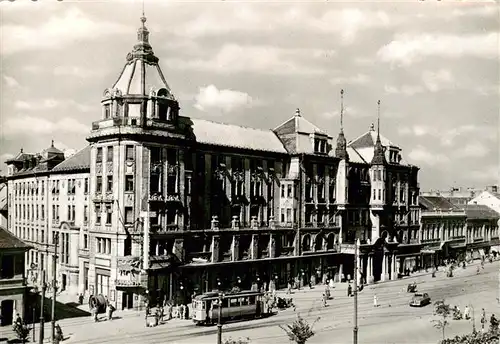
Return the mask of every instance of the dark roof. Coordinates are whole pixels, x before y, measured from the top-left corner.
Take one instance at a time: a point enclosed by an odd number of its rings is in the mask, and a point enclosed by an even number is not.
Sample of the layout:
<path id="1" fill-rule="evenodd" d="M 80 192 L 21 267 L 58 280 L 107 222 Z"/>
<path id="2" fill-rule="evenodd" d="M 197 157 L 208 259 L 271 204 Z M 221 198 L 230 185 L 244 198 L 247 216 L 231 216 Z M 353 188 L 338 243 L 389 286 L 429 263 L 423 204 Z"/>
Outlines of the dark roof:
<path id="1" fill-rule="evenodd" d="M 487 206 L 486 205 L 472 204 L 467 204 L 465 211 L 466 209 L 467 218 L 470 219 L 498 219 L 500 218 L 500 214 L 495 211 Z"/>
<path id="2" fill-rule="evenodd" d="M 419 196 L 419 204 L 426 210 L 432 211 L 434 210 L 438 210 L 447 211 L 452 210 L 456 211 L 460 209 L 445 198 L 441 196 Z"/>
<path id="3" fill-rule="evenodd" d="M 52 171 L 53 172 L 72 171 L 77 170 L 90 169 L 90 154 L 91 146 L 87 146 L 62 162 L 53 168 Z"/>
<path id="4" fill-rule="evenodd" d="M 7 230 L 4 228 L 0 226 L 0 249 L 3 249 L 20 248 L 28 249 L 32 246 L 30 246 L 20 239 L 15 236 Z"/>

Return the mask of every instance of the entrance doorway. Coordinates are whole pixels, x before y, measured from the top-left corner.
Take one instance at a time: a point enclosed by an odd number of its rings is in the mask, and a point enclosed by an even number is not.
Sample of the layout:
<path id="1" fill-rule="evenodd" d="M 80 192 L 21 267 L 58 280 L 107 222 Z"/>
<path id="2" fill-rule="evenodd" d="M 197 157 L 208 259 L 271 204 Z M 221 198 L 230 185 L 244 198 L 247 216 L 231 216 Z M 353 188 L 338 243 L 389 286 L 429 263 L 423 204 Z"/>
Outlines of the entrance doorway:
<path id="1" fill-rule="evenodd" d="M 127 309 L 131 309 L 133 308 L 133 304 L 134 294 L 130 292 L 123 292 L 122 295 L 122 310 Z"/>
<path id="2" fill-rule="evenodd" d="M 1 313 L 0 311 L 1 317 L 1 326 L 12 325 L 13 321 L 14 305 L 14 301 L 12 300 L 3 300 L 1 303 Z"/>

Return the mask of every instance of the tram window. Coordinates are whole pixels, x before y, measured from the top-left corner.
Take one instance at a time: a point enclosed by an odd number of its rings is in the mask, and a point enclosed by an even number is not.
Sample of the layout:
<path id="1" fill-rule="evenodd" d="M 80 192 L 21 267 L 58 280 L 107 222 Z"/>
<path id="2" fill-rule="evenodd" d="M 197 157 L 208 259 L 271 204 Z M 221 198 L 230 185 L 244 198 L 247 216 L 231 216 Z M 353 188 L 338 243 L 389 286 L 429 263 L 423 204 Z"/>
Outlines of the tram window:
<path id="1" fill-rule="evenodd" d="M 226 299 L 222 300 L 222 307 L 225 308 L 229 307 L 229 299 Z"/>
<path id="2" fill-rule="evenodd" d="M 230 307 L 235 307 L 239 306 L 239 299 L 237 298 L 233 298 L 231 299 L 230 300 Z"/>
<path id="3" fill-rule="evenodd" d="M 242 306 L 247 306 L 249 304 L 248 299 L 247 297 L 243 297 L 239 299 Z"/>
<path id="4" fill-rule="evenodd" d="M 249 303 L 250 305 L 254 305 L 255 303 L 255 296 L 250 296 L 249 299 Z"/>

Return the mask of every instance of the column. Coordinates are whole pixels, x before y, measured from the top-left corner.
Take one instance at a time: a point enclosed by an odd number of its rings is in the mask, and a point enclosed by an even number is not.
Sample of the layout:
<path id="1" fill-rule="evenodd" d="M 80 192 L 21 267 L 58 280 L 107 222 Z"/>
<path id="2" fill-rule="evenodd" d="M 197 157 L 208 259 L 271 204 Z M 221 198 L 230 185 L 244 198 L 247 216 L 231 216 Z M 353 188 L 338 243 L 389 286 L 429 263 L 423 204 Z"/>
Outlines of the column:
<path id="1" fill-rule="evenodd" d="M 367 264 L 367 282 L 369 283 L 373 283 L 374 280 L 373 275 L 373 255 L 371 254 L 369 254 Z"/>
<path id="2" fill-rule="evenodd" d="M 381 280 L 384 281 L 386 280 L 386 276 L 387 268 L 386 266 L 387 262 L 386 255 L 385 253 L 383 254 L 382 267 Z"/>
<path id="3" fill-rule="evenodd" d="M 391 280 L 397 280 L 397 276 L 396 261 L 396 257 L 394 253 L 391 258 Z"/>
<path id="4" fill-rule="evenodd" d="M 357 273 L 356 275 L 358 286 L 362 285 L 361 284 L 361 269 L 362 265 L 361 263 L 364 257 L 365 256 L 360 254 L 358 255 L 357 264 Z M 355 277 L 354 275 L 353 278 Z"/>
<path id="5" fill-rule="evenodd" d="M 338 282 L 341 282 L 342 281 L 343 269 L 343 264 L 340 264 L 339 266 L 339 270 L 338 275 L 339 275 L 338 280 L 339 278 Z"/>

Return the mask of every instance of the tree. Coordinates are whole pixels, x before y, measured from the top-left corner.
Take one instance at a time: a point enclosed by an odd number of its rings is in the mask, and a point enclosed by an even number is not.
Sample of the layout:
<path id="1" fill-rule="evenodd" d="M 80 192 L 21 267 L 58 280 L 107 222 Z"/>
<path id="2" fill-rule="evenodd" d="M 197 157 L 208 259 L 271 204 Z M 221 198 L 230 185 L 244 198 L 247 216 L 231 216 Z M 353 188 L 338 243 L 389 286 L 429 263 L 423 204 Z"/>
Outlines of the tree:
<path id="1" fill-rule="evenodd" d="M 284 326 L 280 325 L 280 328 L 285 331 L 291 341 L 297 344 L 305 344 L 308 339 L 315 335 L 313 328 L 314 324 L 320 319 L 319 317 L 311 324 L 301 317 L 300 314 L 297 314 L 297 319 L 290 325 Z"/>
<path id="2" fill-rule="evenodd" d="M 434 311 L 434 315 L 441 317 L 441 319 L 437 320 L 433 320 L 431 321 L 435 324 L 433 326 L 437 328 L 442 330 L 442 334 L 443 342 L 445 339 L 445 330 L 446 328 L 449 324 L 448 320 L 447 320 L 451 313 L 451 310 L 450 305 L 445 303 L 444 300 L 439 300 L 434 303 L 435 308 Z"/>
<path id="3" fill-rule="evenodd" d="M 442 340 L 439 344 L 499 344 L 499 339 L 497 334 L 490 332 L 484 333 L 476 331 L 470 334 L 455 337 Z"/>
<path id="4" fill-rule="evenodd" d="M 250 338 L 242 338 L 234 339 L 230 337 L 224 341 L 224 344 L 249 344 L 250 342 Z"/>

